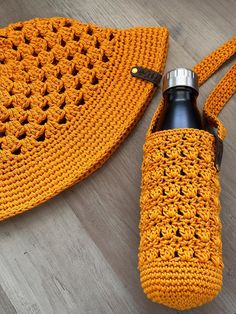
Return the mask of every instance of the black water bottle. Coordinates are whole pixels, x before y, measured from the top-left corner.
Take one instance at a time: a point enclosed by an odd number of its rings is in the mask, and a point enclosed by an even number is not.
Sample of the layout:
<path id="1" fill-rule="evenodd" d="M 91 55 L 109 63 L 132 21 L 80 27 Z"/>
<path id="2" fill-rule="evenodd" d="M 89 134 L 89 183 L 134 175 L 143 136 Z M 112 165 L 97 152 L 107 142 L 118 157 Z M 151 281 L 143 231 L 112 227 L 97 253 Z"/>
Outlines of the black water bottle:
<path id="1" fill-rule="evenodd" d="M 181 128 L 188 128 L 203 129 L 203 125 L 200 112 L 197 107 L 196 101 L 198 94 L 198 79 L 197 74 L 190 70 L 185 68 L 177 68 L 166 73 L 163 79 L 163 87 L 164 109 L 154 129 L 154 130 L 163 130 Z"/>

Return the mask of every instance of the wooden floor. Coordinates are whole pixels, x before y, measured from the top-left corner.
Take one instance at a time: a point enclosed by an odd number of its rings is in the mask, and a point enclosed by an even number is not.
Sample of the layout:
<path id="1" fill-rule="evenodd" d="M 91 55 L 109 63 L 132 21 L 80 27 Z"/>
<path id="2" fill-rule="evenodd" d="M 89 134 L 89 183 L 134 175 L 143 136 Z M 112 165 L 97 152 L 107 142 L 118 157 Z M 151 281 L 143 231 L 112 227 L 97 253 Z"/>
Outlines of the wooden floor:
<path id="1" fill-rule="evenodd" d="M 142 152 L 145 134 L 160 97 L 160 90 L 151 103 L 143 118 L 125 142 L 101 169 L 84 181 L 30 212 L 6 221 L 0 225 L 0 314 L 27 313 L 64 314 L 71 313 L 88 314 L 110 313 L 121 314 L 158 313 L 163 314 L 179 312 L 151 302 L 145 297 L 140 286 L 137 267 L 139 204 Z M 5 26 L 10 23 L 34 17 L 67 16 L 105 26 L 124 28 L 143 25 L 165 25 L 169 28 L 171 36 L 166 70 L 179 66 L 191 67 L 212 50 L 236 34 L 236 2 L 232 0 L 180 0 L 73 0 L 0 0 L 0 27 Z M 236 179 L 236 114 L 233 97 L 220 116 L 228 128 L 221 174 L 222 192 L 221 196 L 222 206 L 224 269 L 224 283 L 222 291 L 212 303 L 185 313 L 218 314 L 236 314 L 236 308 Z M 229 63 L 201 88 L 200 103 L 204 101 L 210 91 L 229 66 Z"/>

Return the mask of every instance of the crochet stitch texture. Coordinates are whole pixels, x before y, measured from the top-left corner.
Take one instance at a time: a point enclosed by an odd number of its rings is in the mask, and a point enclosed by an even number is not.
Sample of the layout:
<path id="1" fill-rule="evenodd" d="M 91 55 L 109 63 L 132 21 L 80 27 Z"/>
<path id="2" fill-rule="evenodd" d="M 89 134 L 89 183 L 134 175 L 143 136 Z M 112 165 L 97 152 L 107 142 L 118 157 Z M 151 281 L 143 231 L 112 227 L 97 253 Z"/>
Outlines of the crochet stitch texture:
<path id="1" fill-rule="evenodd" d="M 216 294 L 221 286 L 222 277 L 221 270 L 223 265 L 221 255 L 221 225 L 219 217 L 220 206 L 219 201 L 220 184 L 214 163 L 214 137 L 206 131 L 181 129 L 173 131 L 161 131 L 158 135 L 154 133 L 148 137 L 144 152 L 141 204 L 142 209 L 140 225 L 141 240 L 140 244 L 139 263 L 143 288 L 150 298 L 179 309 L 186 309 L 206 302 Z"/>
<path id="2" fill-rule="evenodd" d="M 162 73 L 164 67 L 167 51 L 168 32 L 166 28 L 157 27 L 135 28 L 120 30 L 83 24 L 75 20 L 57 17 L 59 18 L 38 18 L 14 24 L 0 30 L 0 221 L 27 210 L 45 201 L 89 175 L 103 164 L 129 133 L 141 116 L 153 94 L 154 88 L 152 83 L 132 77 L 129 70 L 134 66 L 139 65 Z"/>
<path id="3" fill-rule="evenodd" d="M 215 151 L 216 147 L 214 135 L 204 130 L 188 129 L 180 129 L 152 132 L 153 127 L 157 121 L 164 107 L 164 102 L 162 100 L 149 128 L 144 147 L 144 156 L 142 170 L 142 186 L 140 202 L 141 207 L 140 230 L 139 265 L 141 283 L 145 293 L 152 300 L 180 310 L 189 309 L 211 301 L 220 291 L 222 283 L 222 271 L 223 267 L 221 234 L 220 207 L 219 195 L 220 191 L 219 175 L 215 166 Z M 236 65 L 233 65 L 208 98 L 204 107 L 204 114 L 209 124 L 215 127 L 221 140 L 225 137 L 225 128 L 217 117 L 220 111 L 236 90 Z M 219 48 L 192 69 L 198 74 L 200 85 L 222 64 L 236 52 L 236 37 Z"/>

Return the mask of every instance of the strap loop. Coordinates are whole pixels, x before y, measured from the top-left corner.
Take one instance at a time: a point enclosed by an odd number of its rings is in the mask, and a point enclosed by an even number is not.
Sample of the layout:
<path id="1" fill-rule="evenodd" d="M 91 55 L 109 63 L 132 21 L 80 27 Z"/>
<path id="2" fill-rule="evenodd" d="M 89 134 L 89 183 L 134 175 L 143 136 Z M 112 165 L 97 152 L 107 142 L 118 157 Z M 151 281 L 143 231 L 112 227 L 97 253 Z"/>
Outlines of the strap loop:
<path id="1" fill-rule="evenodd" d="M 210 126 L 217 128 L 217 136 L 222 142 L 224 139 L 226 134 L 226 130 L 222 122 L 218 119 L 218 115 L 225 105 L 233 95 L 236 90 L 236 65 L 235 63 L 216 86 L 211 93 L 207 99 L 204 105 L 204 118 Z M 199 84 L 202 85 L 212 74 L 218 70 L 220 66 L 224 63 L 236 53 L 236 37 L 227 42 L 210 54 L 196 65 L 192 70 L 197 73 L 199 78 Z"/>
<path id="2" fill-rule="evenodd" d="M 193 67 L 193 71 L 198 74 L 199 82 L 200 87 L 212 74 L 213 74 L 229 59 L 236 53 L 236 37 L 232 38 L 232 39 L 225 43 L 214 51 Z"/>
<path id="3" fill-rule="evenodd" d="M 219 83 L 217 85 L 207 99 L 204 106 L 204 116 L 209 123 L 210 124 L 216 126 L 218 130 L 218 135 L 223 141 L 226 134 L 226 130 L 224 126 L 217 116 L 225 105 L 236 91 L 236 64 L 234 64 Z"/>

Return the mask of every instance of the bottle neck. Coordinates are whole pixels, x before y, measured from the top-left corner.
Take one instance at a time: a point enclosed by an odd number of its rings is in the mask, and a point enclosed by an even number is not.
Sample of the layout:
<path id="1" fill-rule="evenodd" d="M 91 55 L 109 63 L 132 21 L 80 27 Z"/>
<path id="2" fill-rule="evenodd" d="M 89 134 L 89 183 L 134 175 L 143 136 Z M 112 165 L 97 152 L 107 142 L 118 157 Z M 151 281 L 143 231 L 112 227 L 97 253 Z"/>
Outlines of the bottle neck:
<path id="1" fill-rule="evenodd" d="M 196 101 L 198 94 L 196 90 L 190 87 L 186 86 L 177 86 L 168 89 L 163 93 L 164 101 L 164 108 L 161 116 L 157 124 L 154 128 L 154 132 L 157 129 L 162 130 L 182 128 L 186 128 L 203 129 L 200 112 L 197 107 Z"/>
<path id="2" fill-rule="evenodd" d="M 187 102 L 191 104 L 196 104 L 196 100 L 198 95 L 198 92 L 194 89 L 190 87 L 186 86 L 178 86 L 167 89 L 163 94 L 163 96 L 165 100 L 171 103 L 174 101 L 172 100 L 179 101 L 183 101 Z"/>

